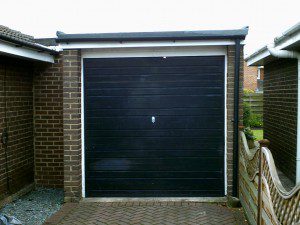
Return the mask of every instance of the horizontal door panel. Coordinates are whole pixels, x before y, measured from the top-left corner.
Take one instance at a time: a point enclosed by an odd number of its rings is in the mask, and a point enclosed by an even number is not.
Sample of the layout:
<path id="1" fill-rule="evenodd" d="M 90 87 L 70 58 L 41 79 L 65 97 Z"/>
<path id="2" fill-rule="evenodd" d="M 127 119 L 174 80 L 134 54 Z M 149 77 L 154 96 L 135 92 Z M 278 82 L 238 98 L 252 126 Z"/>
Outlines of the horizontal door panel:
<path id="1" fill-rule="evenodd" d="M 89 189 L 96 190 L 154 190 L 158 189 L 163 190 L 172 190 L 175 186 L 177 190 L 200 190 L 207 189 L 216 190 L 220 190 L 220 185 L 223 181 L 222 179 L 210 178 L 204 179 L 206 178 L 198 179 L 182 179 L 172 178 L 150 179 L 139 178 L 141 179 L 133 178 L 129 179 L 123 178 L 99 178 L 95 179 L 89 179 L 86 184 Z"/>
<path id="2" fill-rule="evenodd" d="M 154 66 L 150 67 L 149 66 L 141 67 L 126 67 L 120 68 L 116 67 L 110 68 L 85 68 L 85 73 L 83 73 L 87 76 L 92 75 L 134 75 L 157 74 L 178 74 L 182 73 L 189 74 L 199 74 L 200 71 L 202 75 L 203 74 L 211 74 L 222 73 L 224 69 L 225 68 L 223 68 L 219 66 L 200 66 L 197 65 L 193 66 L 170 66 L 158 67 Z"/>
<path id="3" fill-rule="evenodd" d="M 124 130 L 133 129 L 184 129 L 211 129 L 215 128 L 216 129 L 220 129 L 224 126 L 224 122 L 222 117 L 218 116 L 211 117 L 205 116 L 207 117 L 195 117 L 189 116 L 191 117 L 181 116 L 176 118 L 172 117 L 155 117 L 155 123 L 152 123 L 152 119 L 151 115 L 146 117 L 134 117 L 130 118 L 126 117 L 97 118 L 91 119 L 93 118 L 86 118 L 86 123 L 85 128 L 88 130 L 113 130 L 117 129 L 119 130 L 126 129 Z"/>
<path id="4" fill-rule="evenodd" d="M 218 73 L 212 73 L 203 75 L 201 74 L 152 74 L 124 75 L 92 75 L 88 74 L 86 79 L 86 83 L 90 83 L 97 82 L 101 83 L 110 82 L 147 82 L 160 81 L 162 82 L 175 80 L 179 82 L 183 81 L 187 81 L 200 79 L 204 81 L 214 81 L 219 82 L 225 79 L 221 72 Z"/>
<path id="5" fill-rule="evenodd" d="M 90 137 L 103 138 L 108 137 L 112 137 L 116 138 L 121 137 L 121 138 L 128 137 L 141 137 L 139 138 L 146 137 L 182 137 L 211 138 L 216 138 L 216 136 L 219 136 L 223 134 L 223 130 L 221 129 L 168 129 L 164 130 L 162 129 L 156 130 L 158 129 L 146 130 L 88 130 L 87 128 L 86 133 Z"/>
<path id="6" fill-rule="evenodd" d="M 208 107 L 206 108 L 215 107 L 221 107 L 223 100 L 223 96 L 219 95 L 211 95 L 204 98 L 199 98 L 199 96 L 155 96 L 133 97 L 101 97 L 103 96 L 95 97 L 88 97 L 87 100 L 86 107 L 101 108 L 158 108 L 187 107 L 187 108 L 192 107 Z"/>
<path id="7" fill-rule="evenodd" d="M 85 88 L 88 89 L 110 88 L 154 88 L 185 87 L 219 87 L 219 88 L 224 86 L 224 84 L 223 80 L 221 81 L 206 81 L 192 80 L 190 81 L 183 81 L 179 82 L 173 81 L 163 81 L 143 82 L 125 82 L 127 81 L 121 82 L 97 82 L 85 83 Z"/>
<path id="8" fill-rule="evenodd" d="M 224 65 L 224 56 L 200 56 L 176 57 L 167 57 L 166 58 L 160 57 L 149 57 L 145 58 L 143 57 L 121 58 L 94 58 L 84 59 L 84 64 L 85 68 L 105 68 L 109 67 L 118 68 L 118 67 L 123 68 L 127 66 L 135 67 L 156 66 L 191 66 L 195 65 L 200 66 L 220 66 Z"/>
<path id="9" fill-rule="evenodd" d="M 90 160 L 91 161 L 95 158 L 148 158 L 152 158 L 156 157 L 163 158 L 171 157 L 169 158 L 176 157 L 222 157 L 224 153 L 222 149 L 218 150 L 214 149 L 214 150 L 201 149 L 193 150 L 188 150 L 184 149 L 178 150 L 141 150 L 115 151 L 111 150 L 109 151 L 105 151 L 100 148 L 95 148 L 97 149 L 86 150 L 86 158 Z"/>
<path id="10" fill-rule="evenodd" d="M 168 95 L 166 96 L 179 95 L 186 96 L 193 95 L 197 95 L 200 97 L 204 97 L 207 95 L 223 95 L 224 89 L 223 91 L 223 87 L 203 87 L 201 88 L 197 87 L 189 88 L 183 87 L 171 88 L 173 87 L 165 88 L 111 88 L 103 88 L 99 87 L 98 89 L 89 89 L 85 91 L 85 95 L 88 97 L 93 96 L 137 96 L 160 95 Z"/>
<path id="11" fill-rule="evenodd" d="M 224 190 L 213 190 L 209 189 L 205 190 L 155 190 L 89 190 L 87 187 L 86 196 L 89 197 L 217 197 L 224 196 Z"/>
<path id="12" fill-rule="evenodd" d="M 96 138 L 94 139 L 88 138 L 86 142 L 86 148 L 90 150 L 98 149 L 107 150 L 129 150 L 133 149 L 133 150 L 137 149 L 144 150 L 149 149 L 147 150 L 167 149 L 172 150 L 172 149 L 176 150 L 185 149 L 213 149 L 224 148 L 223 141 L 219 140 L 222 138 L 217 139 L 193 138 L 189 138 L 183 137 L 185 138 L 160 138 L 162 139 L 154 138 L 125 138 L 116 140 L 112 138 L 113 139 L 100 139 Z"/>
<path id="13" fill-rule="evenodd" d="M 100 158 L 96 158 L 87 161 L 87 169 L 91 171 L 103 170 L 112 171 L 118 170 L 125 171 L 144 170 L 146 171 L 151 170 L 166 171 L 164 170 L 181 171 L 191 170 L 194 171 L 199 171 L 203 170 L 208 171 L 221 171 L 224 160 L 219 157 L 208 157 L 194 158 L 188 157 L 186 158 L 150 158 L 146 159 L 136 158 L 106 158 L 102 159 Z"/>
<path id="14" fill-rule="evenodd" d="M 223 115 L 224 111 L 223 107 L 219 106 L 214 108 L 209 108 L 209 110 L 206 109 L 208 108 L 196 108 L 198 107 L 192 108 L 180 108 L 164 109 L 166 108 L 147 109 L 149 108 L 141 109 L 109 109 L 95 108 L 91 107 L 88 109 L 86 109 L 85 114 L 86 118 L 92 117 L 123 116 L 144 116 L 148 117 L 154 115 L 158 117 L 161 116 L 188 116 L 186 117 L 193 116 L 207 116 L 209 115 L 214 116 L 218 116 Z"/>
<path id="15" fill-rule="evenodd" d="M 155 170 L 153 171 L 87 171 L 86 174 L 86 178 L 94 179 L 97 178 L 192 178 L 196 179 L 198 178 L 202 178 L 204 179 L 208 177 L 211 178 L 215 178 L 219 179 L 223 177 L 223 173 L 219 171 L 159 171 Z"/>

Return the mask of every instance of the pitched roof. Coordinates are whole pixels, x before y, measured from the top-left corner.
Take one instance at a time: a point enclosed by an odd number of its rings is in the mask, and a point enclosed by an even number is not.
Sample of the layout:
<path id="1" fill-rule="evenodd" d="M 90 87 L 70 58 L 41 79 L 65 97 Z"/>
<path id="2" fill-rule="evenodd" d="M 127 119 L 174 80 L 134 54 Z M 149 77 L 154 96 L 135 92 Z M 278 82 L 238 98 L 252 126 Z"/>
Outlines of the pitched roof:
<path id="1" fill-rule="evenodd" d="M 0 40 L 3 40 L 8 42 L 13 43 L 19 46 L 24 46 L 36 49 L 40 51 L 44 51 L 52 53 L 57 53 L 56 51 L 49 48 L 36 42 L 33 36 L 32 36 L 25 34 L 24 34 L 19 31 L 14 30 L 2 25 L 0 25 Z"/>

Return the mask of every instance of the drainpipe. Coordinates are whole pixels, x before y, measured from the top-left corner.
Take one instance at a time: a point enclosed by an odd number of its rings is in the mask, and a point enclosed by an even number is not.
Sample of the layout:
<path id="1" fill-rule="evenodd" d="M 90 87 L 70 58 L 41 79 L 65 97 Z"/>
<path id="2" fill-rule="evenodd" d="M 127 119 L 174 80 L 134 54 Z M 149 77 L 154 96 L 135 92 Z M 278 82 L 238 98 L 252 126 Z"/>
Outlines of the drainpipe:
<path id="1" fill-rule="evenodd" d="M 239 143 L 239 101 L 240 85 L 240 81 L 239 77 L 240 73 L 240 52 L 241 48 L 240 39 L 236 39 L 235 42 L 235 54 L 234 81 L 234 118 L 233 122 L 234 122 L 233 143 L 233 194 L 232 192 L 233 197 L 238 197 L 238 169 L 239 161 L 238 157 Z"/>
<path id="2" fill-rule="evenodd" d="M 276 50 L 274 44 L 268 46 L 268 50 L 271 55 L 277 58 L 289 58 L 298 59 L 298 77 L 297 96 L 297 142 L 296 165 L 296 183 L 300 183 L 300 53 L 294 51 L 282 50 Z"/>

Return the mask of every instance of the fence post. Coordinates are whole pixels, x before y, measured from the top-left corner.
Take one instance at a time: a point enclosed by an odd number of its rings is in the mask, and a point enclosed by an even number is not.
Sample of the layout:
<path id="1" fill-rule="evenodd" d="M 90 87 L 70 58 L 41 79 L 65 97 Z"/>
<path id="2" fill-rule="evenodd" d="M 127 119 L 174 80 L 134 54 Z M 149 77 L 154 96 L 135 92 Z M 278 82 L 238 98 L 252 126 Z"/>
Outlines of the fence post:
<path id="1" fill-rule="evenodd" d="M 257 220 L 257 224 L 260 225 L 262 224 L 262 215 L 263 207 L 262 209 L 263 193 L 262 183 L 263 171 L 263 165 L 262 152 L 262 148 L 264 147 L 268 147 L 270 143 L 270 141 L 266 139 L 264 139 L 259 141 L 260 146 L 259 155 L 259 166 L 258 183 L 258 197 Z"/>

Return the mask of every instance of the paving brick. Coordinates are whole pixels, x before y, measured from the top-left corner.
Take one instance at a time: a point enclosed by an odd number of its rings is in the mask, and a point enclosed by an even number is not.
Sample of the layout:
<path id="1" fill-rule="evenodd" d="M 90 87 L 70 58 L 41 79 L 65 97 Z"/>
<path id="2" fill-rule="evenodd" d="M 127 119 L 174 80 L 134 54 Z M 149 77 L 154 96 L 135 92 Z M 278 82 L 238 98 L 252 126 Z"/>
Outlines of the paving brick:
<path id="1" fill-rule="evenodd" d="M 145 225 L 150 224 L 152 225 L 157 224 L 204 224 L 240 224 L 238 225 L 246 224 L 242 211 L 229 209 L 223 206 L 216 204 L 205 203 L 201 204 L 191 204 L 185 205 L 180 202 L 167 202 L 167 204 L 161 206 L 156 202 L 152 204 L 142 204 L 146 202 L 125 202 L 121 204 L 103 203 L 84 203 L 82 202 L 68 207 L 68 203 L 63 207 L 64 213 L 58 212 L 59 218 L 50 219 L 44 224 L 49 225 L 64 225 L 87 224 L 113 224 L 111 225 L 119 224 L 141 224 Z"/>

